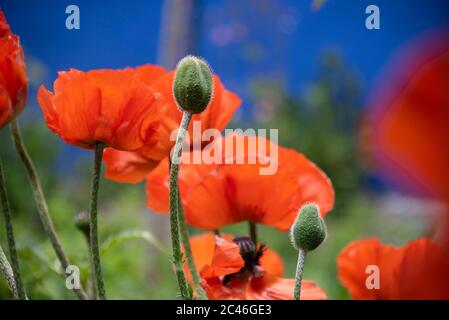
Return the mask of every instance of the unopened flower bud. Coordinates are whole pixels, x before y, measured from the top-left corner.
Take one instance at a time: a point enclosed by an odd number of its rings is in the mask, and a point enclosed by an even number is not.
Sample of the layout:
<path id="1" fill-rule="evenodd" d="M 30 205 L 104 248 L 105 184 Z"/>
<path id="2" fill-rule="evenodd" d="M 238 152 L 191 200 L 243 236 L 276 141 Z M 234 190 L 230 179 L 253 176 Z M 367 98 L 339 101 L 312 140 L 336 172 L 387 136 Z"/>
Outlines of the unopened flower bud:
<path id="1" fill-rule="evenodd" d="M 195 114 L 200 113 L 205 110 L 212 98 L 213 90 L 213 82 L 210 68 L 204 60 L 193 56 L 188 56 L 179 61 L 177 66 L 173 86 L 173 91 L 176 102 L 178 106 L 182 111 L 186 111 Z"/>
<path id="2" fill-rule="evenodd" d="M 306 204 L 300 210 L 298 216 L 295 221 L 290 230 L 290 235 L 293 246 L 298 250 L 302 249 L 306 251 L 314 250 L 323 242 L 326 237 L 326 227 L 323 220 L 320 216 L 318 205 L 312 204 Z"/>
<path id="3" fill-rule="evenodd" d="M 76 228 L 82 232 L 86 235 L 89 235 L 90 229 L 89 221 L 90 217 L 88 212 L 86 211 L 80 211 L 82 212 L 78 212 L 75 216 L 75 224 Z"/>

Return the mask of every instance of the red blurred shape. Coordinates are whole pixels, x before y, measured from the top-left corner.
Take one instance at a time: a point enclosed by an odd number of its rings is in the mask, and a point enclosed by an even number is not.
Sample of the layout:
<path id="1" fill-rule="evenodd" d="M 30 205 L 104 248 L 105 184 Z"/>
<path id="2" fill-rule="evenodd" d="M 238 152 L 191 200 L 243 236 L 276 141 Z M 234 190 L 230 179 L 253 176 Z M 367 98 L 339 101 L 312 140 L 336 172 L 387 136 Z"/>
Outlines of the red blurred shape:
<path id="1" fill-rule="evenodd" d="M 400 52 L 382 77 L 377 88 L 373 92 L 369 105 L 371 114 L 368 123 L 369 136 L 368 140 L 371 155 L 382 175 L 394 183 L 417 190 L 426 195 L 447 201 L 449 197 L 449 30 L 428 33 Z"/>

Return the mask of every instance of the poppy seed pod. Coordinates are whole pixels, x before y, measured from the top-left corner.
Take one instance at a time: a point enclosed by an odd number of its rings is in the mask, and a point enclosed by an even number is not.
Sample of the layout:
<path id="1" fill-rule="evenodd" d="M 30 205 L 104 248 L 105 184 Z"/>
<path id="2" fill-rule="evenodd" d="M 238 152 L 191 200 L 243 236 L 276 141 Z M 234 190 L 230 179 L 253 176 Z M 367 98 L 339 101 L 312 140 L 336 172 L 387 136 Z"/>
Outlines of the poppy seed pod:
<path id="1" fill-rule="evenodd" d="M 178 107 L 183 111 L 190 112 L 194 114 L 198 114 L 205 110 L 212 98 L 213 86 L 211 71 L 207 63 L 202 59 L 192 56 L 187 56 L 178 63 L 173 84 L 173 93 Z"/>
<path id="2" fill-rule="evenodd" d="M 323 220 L 320 216 L 318 205 L 313 204 L 305 204 L 300 210 L 298 216 L 292 226 L 290 231 L 290 235 L 293 246 L 298 250 L 302 249 L 303 250 L 308 251 L 316 249 L 324 240 L 326 236 L 326 227 Z"/>

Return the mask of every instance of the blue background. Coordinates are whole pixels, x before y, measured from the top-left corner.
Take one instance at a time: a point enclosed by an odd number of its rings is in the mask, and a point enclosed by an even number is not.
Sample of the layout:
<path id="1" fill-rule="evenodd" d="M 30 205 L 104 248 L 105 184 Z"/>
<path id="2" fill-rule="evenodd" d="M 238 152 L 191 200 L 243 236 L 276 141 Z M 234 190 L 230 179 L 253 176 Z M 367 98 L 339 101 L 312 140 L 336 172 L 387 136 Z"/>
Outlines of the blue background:
<path id="1" fill-rule="evenodd" d="M 360 74 L 363 84 L 363 92 L 366 97 L 380 71 L 395 51 L 410 40 L 427 30 L 447 25 L 449 21 L 449 2 L 444 0 L 424 1 L 388 0 L 362 1 L 330 0 L 319 10 L 311 10 L 311 1 L 284 0 L 280 1 L 234 1 L 230 0 L 204 1 L 200 2 L 202 14 L 197 18 L 199 27 L 199 40 L 197 52 L 208 60 L 216 73 L 220 75 L 226 85 L 245 99 L 244 110 L 251 105 L 248 82 L 261 77 L 279 79 L 292 93 L 301 92 L 316 74 L 321 52 L 328 49 L 337 48 L 349 65 Z M 35 88 L 42 83 L 50 86 L 58 70 L 66 70 L 72 67 L 84 70 L 95 68 L 119 68 L 147 63 L 156 63 L 162 1 L 135 0 L 131 1 L 108 0 L 56 1 L 2 0 L 0 3 L 15 33 L 19 34 L 27 54 L 29 73 L 33 73 L 31 99 L 35 99 Z M 381 30 L 367 30 L 365 26 L 365 8 L 370 4 L 378 5 L 381 12 Z M 71 4 L 78 5 L 81 13 L 81 30 L 69 30 L 65 29 L 66 7 Z"/>

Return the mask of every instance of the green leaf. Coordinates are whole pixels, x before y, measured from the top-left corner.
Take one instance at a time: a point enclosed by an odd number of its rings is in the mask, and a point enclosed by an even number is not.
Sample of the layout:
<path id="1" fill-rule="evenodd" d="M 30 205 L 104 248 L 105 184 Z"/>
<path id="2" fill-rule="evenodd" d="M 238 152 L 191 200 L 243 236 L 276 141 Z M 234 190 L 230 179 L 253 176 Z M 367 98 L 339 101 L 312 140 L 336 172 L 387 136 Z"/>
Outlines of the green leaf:
<path id="1" fill-rule="evenodd" d="M 20 258 L 26 261 L 29 268 L 36 274 L 42 273 L 46 273 L 47 271 L 51 271 L 57 274 L 62 274 L 62 269 L 61 269 L 59 261 L 55 259 L 53 260 L 46 256 L 38 249 L 33 247 L 26 246 L 18 249 L 18 254 Z"/>
<path id="2" fill-rule="evenodd" d="M 136 240 L 143 240 L 157 248 L 157 249 L 163 253 L 167 253 L 166 249 L 151 233 L 147 231 L 137 230 L 128 230 L 120 233 L 116 235 L 110 237 L 101 245 L 100 252 L 102 256 L 106 254 L 111 250 L 117 246 L 129 241 Z"/>

